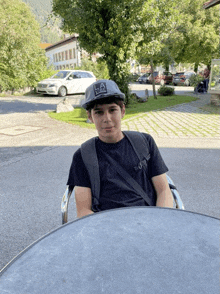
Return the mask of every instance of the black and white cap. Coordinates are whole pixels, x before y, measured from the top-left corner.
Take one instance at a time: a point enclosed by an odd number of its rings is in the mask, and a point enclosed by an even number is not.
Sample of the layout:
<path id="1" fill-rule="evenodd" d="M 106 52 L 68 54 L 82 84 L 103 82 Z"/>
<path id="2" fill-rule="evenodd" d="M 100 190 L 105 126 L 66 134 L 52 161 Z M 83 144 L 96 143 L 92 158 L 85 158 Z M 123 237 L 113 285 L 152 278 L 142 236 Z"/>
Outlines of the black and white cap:
<path id="1" fill-rule="evenodd" d="M 82 105 L 82 107 L 86 109 L 89 104 L 94 101 L 113 96 L 118 98 L 124 101 L 125 99 L 125 94 L 120 91 L 117 85 L 114 81 L 110 80 L 98 80 L 98 81 L 92 84 L 86 89 L 85 96 L 85 100 Z"/>

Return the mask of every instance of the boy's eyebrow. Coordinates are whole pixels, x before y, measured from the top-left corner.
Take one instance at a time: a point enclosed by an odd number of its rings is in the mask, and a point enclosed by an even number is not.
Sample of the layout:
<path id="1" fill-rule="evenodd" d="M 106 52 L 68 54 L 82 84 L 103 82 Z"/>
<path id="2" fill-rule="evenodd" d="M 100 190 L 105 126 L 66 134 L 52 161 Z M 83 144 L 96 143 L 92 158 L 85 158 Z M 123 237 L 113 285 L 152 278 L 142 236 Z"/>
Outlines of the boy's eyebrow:
<path id="1" fill-rule="evenodd" d="M 102 109 L 102 106 L 97 105 L 92 109 L 94 110 L 98 110 Z M 117 108 L 117 105 L 110 105 L 110 108 Z"/>
<path id="2" fill-rule="evenodd" d="M 102 108 L 100 106 L 96 106 L 92 109 L 95 110 L 100 110 Z"/>

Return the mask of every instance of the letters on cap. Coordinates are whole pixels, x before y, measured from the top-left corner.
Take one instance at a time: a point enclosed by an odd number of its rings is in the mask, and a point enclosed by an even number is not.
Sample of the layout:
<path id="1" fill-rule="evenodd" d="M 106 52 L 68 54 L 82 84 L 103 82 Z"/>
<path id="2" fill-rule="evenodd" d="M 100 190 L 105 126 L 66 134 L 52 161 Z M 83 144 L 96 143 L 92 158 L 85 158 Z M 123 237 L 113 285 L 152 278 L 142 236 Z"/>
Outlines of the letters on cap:
<path id="1" fill-rule="evenodd" d="M 94 90 L 95 96 L 97 96 L 101 94 L 106 94 L 107 92 L 107 87 L 105 82 L 100 82 L 102 83 L 96 83 L 94 86 Z"/>

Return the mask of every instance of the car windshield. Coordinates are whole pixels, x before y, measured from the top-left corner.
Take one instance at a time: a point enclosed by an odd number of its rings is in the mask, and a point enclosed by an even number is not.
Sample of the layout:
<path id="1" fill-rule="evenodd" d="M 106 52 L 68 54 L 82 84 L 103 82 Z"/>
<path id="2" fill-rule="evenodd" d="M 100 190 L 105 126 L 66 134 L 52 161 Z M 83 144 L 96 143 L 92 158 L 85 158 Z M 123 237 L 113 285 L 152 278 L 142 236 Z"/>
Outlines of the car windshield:
<path id="1" fill-rule="evenodd" d="M 183 73 L 185 72 L 178 72 L 180 73 L 176 73 L 175 76 L 177 77 L 185 74 Z"/>
<path id="2" fill-rule="evenodd" d="M 59 72 L 52 76 L 51 78 L 56 79 L 62 79 L 66 78 L 66 76 L 72 71 L 59 71 Z"/>

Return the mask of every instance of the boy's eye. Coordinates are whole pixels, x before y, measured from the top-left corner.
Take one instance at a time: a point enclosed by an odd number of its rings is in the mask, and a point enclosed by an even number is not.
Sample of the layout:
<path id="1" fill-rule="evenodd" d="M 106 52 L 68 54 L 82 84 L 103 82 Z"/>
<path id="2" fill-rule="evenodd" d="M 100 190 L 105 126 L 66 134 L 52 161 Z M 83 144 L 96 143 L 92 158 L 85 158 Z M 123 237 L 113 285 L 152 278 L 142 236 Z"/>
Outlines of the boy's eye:
<path id="1" fill-rule="evenodd" d="M 102 113 L 102 111 L 95 111 L 95 114 L 101 115 Z"/>

